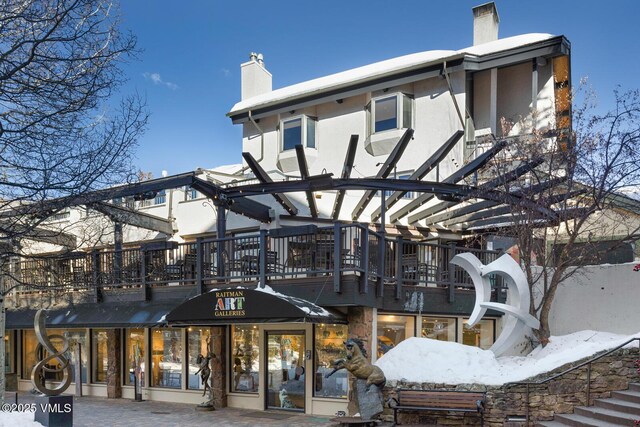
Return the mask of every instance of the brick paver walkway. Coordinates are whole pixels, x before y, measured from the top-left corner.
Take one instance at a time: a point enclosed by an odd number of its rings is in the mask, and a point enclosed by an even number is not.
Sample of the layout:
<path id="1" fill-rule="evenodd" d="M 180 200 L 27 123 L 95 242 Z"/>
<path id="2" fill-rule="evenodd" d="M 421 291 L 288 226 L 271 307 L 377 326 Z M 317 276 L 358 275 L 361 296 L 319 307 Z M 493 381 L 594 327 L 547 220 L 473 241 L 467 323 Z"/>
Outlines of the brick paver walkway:
<path id="1" fill-rule="evenodd" d="M 187 427 L 212 426 L 248 426 L 255 427 L 268 426 L 317 427 L 329 427 L 335 425 L 326 417 L 313 416 L 284 412 L 243 410 L 234 408 L 224 408 L 209 412 L 195 411 L 195 405 L 150 401 L 136 402 L 126 399 L 111 399 L 92 397 L 74 398 L 74 427 L 132 427 L 182 426 Z M 18 403 L 33 403 L 35 399 L 34 395 L 21 393 L 18 397 Z"/>

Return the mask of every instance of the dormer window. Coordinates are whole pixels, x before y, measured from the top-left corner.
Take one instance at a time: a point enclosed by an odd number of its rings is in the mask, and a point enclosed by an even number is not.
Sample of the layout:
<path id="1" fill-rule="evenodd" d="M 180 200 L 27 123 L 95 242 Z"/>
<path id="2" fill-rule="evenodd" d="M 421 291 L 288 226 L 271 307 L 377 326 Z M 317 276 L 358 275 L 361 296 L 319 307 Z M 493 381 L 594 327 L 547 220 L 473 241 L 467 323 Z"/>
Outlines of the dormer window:
<path id="1" fill-rule="evenodd" d="M 300 116 L 298 117 L 281 121 L 281 141 L 282 151 L 290 150 L 294 150 L 296 145 L 302 145 L 307 148 L 316 148 L 316 119 L 308 116 Z"/>
<path id="2" fill-rule="evenodd" d="M 367 116 L 367 138 L 365 141 L 365 149 L 371 154 L 375 156 L 389 153 L 403 132 L 407 129 L 412 127 L 413 113 L 413 99 L 409 95 L 402 93 L 395 93 L 393 94 L 386 94 L 372 99 L 370 103 L 366 106 Z"/>

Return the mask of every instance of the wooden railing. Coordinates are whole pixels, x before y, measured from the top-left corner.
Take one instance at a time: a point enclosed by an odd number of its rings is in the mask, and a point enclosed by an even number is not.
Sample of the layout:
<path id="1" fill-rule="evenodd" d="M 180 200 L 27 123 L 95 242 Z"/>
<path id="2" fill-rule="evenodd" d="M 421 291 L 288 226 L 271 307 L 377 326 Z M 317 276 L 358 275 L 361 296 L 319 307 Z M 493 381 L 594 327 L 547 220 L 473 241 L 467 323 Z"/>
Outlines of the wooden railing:
<path id="1" fill-rule="evenodd" d="M 264 284 L 277 279 L 334 276 L 334 291 L 341 292 L 340 275 L 355 274 L 363 278 L 365 291 L 369 280 L 376 282 L 376 292 L 381 295 L 386 285 L 395 284 L 398 293 L 403 286 L 448 286 L 452 289 L 471 286 L 471 280 L 461 268 L 449 264 L 450 259 L 457 253 L 472 252 L 486 263 L 496 259 L 500 252 L 405 240 L 397 237 L 390 238 L 358 224 L 352 225 L 337 224 L 332 227 L 320 228 L 312 225 L 277 229 L 219 239 L 200 239 L 188 243 L 166 242 L 152 243 L 135 248 L 81 252 L 63 256 L 15 260 L 11 266 L 12 278 L 24 284 L 21 288 L 23 292 L 53 288 L 73 291 L 94 288 L 151 287 L 186 284 L 204 286 L 212 283 L 257 281 Z"/>

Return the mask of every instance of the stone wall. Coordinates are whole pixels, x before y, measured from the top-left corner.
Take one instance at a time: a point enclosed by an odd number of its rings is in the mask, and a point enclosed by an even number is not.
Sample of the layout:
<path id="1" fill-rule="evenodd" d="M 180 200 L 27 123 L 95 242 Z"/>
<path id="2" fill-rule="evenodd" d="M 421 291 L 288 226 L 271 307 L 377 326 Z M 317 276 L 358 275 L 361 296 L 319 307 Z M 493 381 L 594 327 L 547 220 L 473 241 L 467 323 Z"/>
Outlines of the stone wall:
<path id="1" fill-rule="evenodd" d="M 510 416 L 526 417 L 527 411 L 527 391 L 525 386 L 487 386 L 475 384 L 452 385 L 429 383 L 412 383 L 401 381 L 389 381 L 384 392 L 386 401 L 396 396 L 399 388 L 434 390 L 454 390 L 485 391 L 487 395 L 484 426 L 503 426 Z M 586 366 L 543 384 L 529 387 L 529 416 L 532 421 L 551 420 L 555 413 L 572 413 L 575 406 L 582 406 L 586 404 L 588 370 Z M 590 399 L 591 405 L 596 398 L 609 397 L 611 391 L 627 389 L 630 382 L 639 382 L 640 378 L 634 363 L 640 357 L 638 348 L 620 350 L 595 362 L 591 365 Z M 417 412 L 401 411 L 398 416 L 400 424 L 430 424 L 446 426 L 461 425 L 480 425 L 480 417 L 474 413 L 460 414 L 441 412 Z M 583 362 L 585 360 L 565 365 L 551 372 L 529 379 L 529 381 L 541 381 L 566 370 Z M 393 411 L 388 407 L 384 413 L 384 418 L 390 422 L 393 418 Z"/>

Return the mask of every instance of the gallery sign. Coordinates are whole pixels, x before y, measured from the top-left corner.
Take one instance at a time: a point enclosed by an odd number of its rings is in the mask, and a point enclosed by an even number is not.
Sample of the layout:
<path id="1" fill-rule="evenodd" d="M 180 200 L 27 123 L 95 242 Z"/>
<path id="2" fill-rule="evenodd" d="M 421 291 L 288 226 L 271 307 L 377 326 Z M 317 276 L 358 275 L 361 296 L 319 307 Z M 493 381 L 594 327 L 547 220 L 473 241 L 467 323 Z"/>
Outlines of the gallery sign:
<path id="1" fill-rule="evenodd" d="M 214 317 L 220 318 L 221 317 L 243 317 L 246 315 L 245 306 L 246 299 L 244 290 L 223 290 L 219 291 L 213 291 L 215 303 L 214 308 Z"/>

